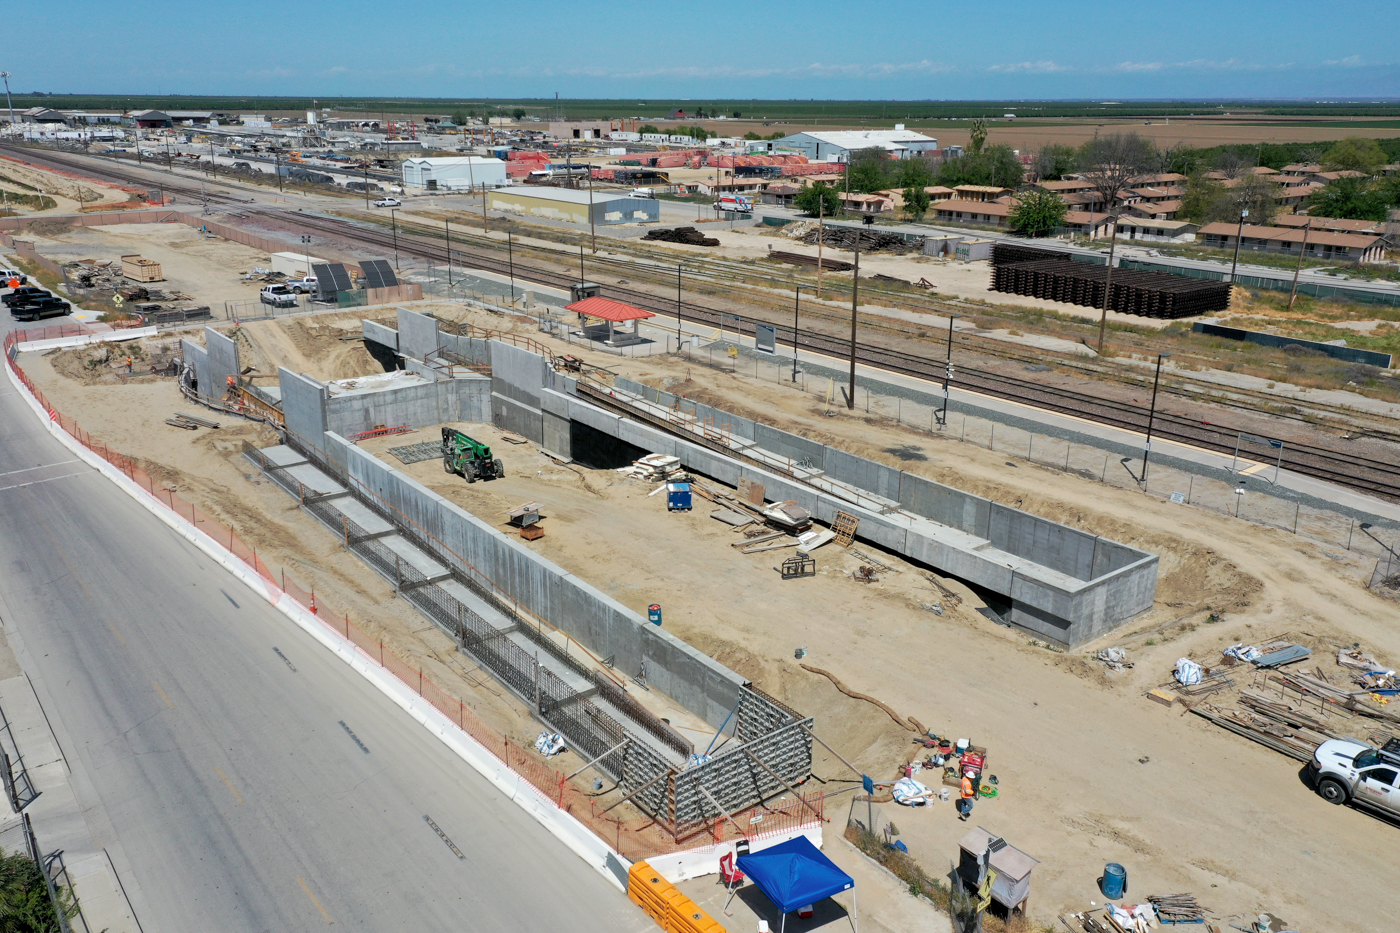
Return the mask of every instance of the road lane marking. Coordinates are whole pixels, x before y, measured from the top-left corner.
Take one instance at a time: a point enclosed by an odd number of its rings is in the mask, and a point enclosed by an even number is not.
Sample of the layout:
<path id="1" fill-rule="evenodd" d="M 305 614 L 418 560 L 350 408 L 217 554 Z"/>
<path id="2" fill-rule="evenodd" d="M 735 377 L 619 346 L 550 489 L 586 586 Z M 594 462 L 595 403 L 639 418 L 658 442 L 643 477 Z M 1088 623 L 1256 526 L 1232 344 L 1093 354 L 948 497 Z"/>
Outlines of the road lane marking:
<path id="1" fill-rule="evenodd" d="M 335 923 L 312 892 L 306 882 L 298 875 L 296 880 L 316 908 L 328 924 Z"/>
<path id="2" fill-rule="evenodd" d="M 168 707 L 173 710 L 175 707 L 171 701 L 157 682 L 151 681 L 154 687 Z"/>
<path id="3" fill-rule="evenodd" d="M 244 800 L 234 787 L 229 779 L 221 769 L 216 766 L 215 769 L 216 772 L 226 785 L 231 793 L 239 804 L 244 803 Z"/>
<path id="4" fill-rule="evenodd" d="M 424 820 L 444 842 L 451 851 L 456 855 L 459 860 L 465 860 L 465 856 L 461 851 L 428 814 L 423 816 Z"/>
<path id="5" fill-rule="evenodd" d="M 16 489 L 75 477 L 88 475 L 95 471 L 89 470 L 84 470 L 56 477 L 41 479 L 20 483 L 14 483 L 6 485 L 0 485 L 0 491 L 12 489 Z"/>
<path id="6" fill-rule="evenodd" d="M 280 651 L 281 650 L 274 645 L 273 650 L 284 662 L 288 666 L 292 672 L 297 672 L 297 669 L 287 656 Z"/>
<path id="7" fill-rule="evenodd" d="M 347 724 L 343 720 L 338 723 L 364 753 L 369 754 L 370 750 L 367 747 Z"/>
<path id="8" fill-rule="evenodd" d="M 59 465 L 65 465 L 71 463 L 82 462 L 78 459 L 74 458 L 69 460 L 46 464 L 30 468 L 26 468 L 0 473 L 0 476 L 8 476 L 20 473 L 31 472 Z"/>
<path id="9" fill-rule="evenodd" d="M 125 640 L 119 631 L 110 620 L 106 622 L 114 635 L 125 645 Z"/>

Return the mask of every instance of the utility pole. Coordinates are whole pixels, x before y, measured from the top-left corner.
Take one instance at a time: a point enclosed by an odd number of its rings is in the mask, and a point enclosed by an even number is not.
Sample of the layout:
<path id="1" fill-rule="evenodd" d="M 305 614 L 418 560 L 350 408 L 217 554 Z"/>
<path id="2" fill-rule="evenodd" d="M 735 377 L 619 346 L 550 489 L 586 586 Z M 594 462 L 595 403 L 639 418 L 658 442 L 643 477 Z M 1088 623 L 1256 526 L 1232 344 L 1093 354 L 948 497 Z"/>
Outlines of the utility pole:
<path id="1" fill-rule="evenodd" d="M 589 215 L 591 242 L 591 246 L 592 252 L 596 255 L 597 251 L 596 240 L 596 228 L 594 214 L 594 190 L 593 183 L 592 166 L 588 164 L 589 180 Z"/>
<path id="2" fill-rule="evenodd" d="M 0 72 L 0 78 L 3 78 L 6 92 L 7 104 L 9 112 L 10 125 L 13 127 L 15 122 L 13 107 L 8 80 L 11 75 L 8 71 Z"/>
<path id="3" fill-rule="evenodd" d="M 1112 223 L 1112 229 L 1110 237 L 1110 247 L 1105 284 L 1104 295 L 1099 332 L 1097 352 L 1101 357 L 1104 350 L 1106 327 L 1106 316 L 1110 301 L 1111 283 L 1112 278 L 1114 253 L 1116 245 L 1116 214 L 1105 218 Z"/>
<path id="4" fill-rule="evenodd" d="M 1235 282 L 1237 265 L 1242 237 L 1242 228 L 1245 220 L 1249 214 L 1249 210 L 1245 209 L 1240 212 L 1239 221 L 1230 281 L 1233 286 Z"/>
<path id="5" fill-rule="evenodd" d="M 309 247 L 313 238 L 309 235 L 302 235 L 300 238 L 304 246 L 304 257 L 306 261 L 306 270 L 305 277 L 310 277 L 312 273 L 312 267 L 310 262 Z"/>
<path id="6" fill-rule="evenodd" d="M 514 291 L 515 287 L 514 283 L 513 262 L 513 248 L 511 234 L 507 229 L 508 251 L 508 259 L 510 274 L 510 289 L 511 287 L 510 298 L 512 307 L 514 307 L 515 296 Z"/>
<path id="7" fill-rule="evenodd" d="M 682 272 L 683 264 L 678 263 L 677 270 L 677 344 L 676 353 L 680 354 L 682 339 Z"/>
<path id="8" fill-rule="evenodd" d="M 396 209 L 391 208 L 391 220 L 393 235 L 393 244 L 395 259 L 395 265 L 396 271 L 399 267 L 399 256 L 397 242 Z"/>
<path id="9" fill-rule="evenodd" d="M 953 368 L 951 357 L 951 352 L 953 344 L 954 322 L 961 315 L 949 315 L 948 338 L 946 356 L 943 401 L 941 423 L 947 425 L 947 411 L 950 393 L 950 385 Z"/>
<path id="10" fill-rule="evenodd" d="M 1304 231 L 1304 235 L 1298 260 L 1293 277 L 1288 310 L 1292 310 L 1296 299 L 1299 276 L 1302 264 L 1306 251 L 1311 223 L 1310 220 L 1305 224 Z"/>
<path id="11" fill-rule="evenodd" d="M 822 287 L 823 271 L 822 260 L 824 237 L 824 189 L 819 198 L 818 258 L 817 271 L 817 297 L 820 302 L 822 296 Z M 821 181 L 816 184 L 825 185 Z"/>
<path id="12" fill-rule="evenodd" d="M 852 300 L 849 377 L 848 408 L 853 410 L 855 405 L 856 371 L 856 347 L 857 325 L 858 289 L 859 265 L 861 229 L 857 228 L 852 289 Z"/>
<path id="13" fill-rule="evenodd" d="M 1171 358 L 1171 353 L 1159 353 L 1157 363 L 1150 410 L 1144 448 L 1142 474 L 1142 480 L 1145 489 L 1148 475 L 1148 465 L 1152 430 L 1155 417 L 1155 406 L 1163 358 Z"/>
<path id="14" fill-rule="evenodd" d="M 794 323 L 793 332 L 793 357 L 792 380 L 796 384 L 798 375 L 798 336 L 799 332 L 798 325 L 799 317 L 800 295 L 801 289 L 805 286 L 799 285 L 795 285 Z"/>
<path id="15" fill-rule="evenodd" d="M 450 235 L 450 221 L 444 219 L 448 266 L 449 288 L 453 288 L 453 268 Z M 512 288 L 512 304 L 514 299 Z"/>
<path id="16" fill-rule="evenodd" d="M 273 146 L 275 169 L 278 181 L 279 189 L 279 193 L 284 193 L 283 178 L 280 168 L 280 149 L 274 139 Z"/>
<path id="17" fill-rule="evenodd" d="M 369 191 L 368 168 L 368 163 L 366 162 L 363 166 L 365 205 L 366 209 L 368 210 L 370 206 Z"/>

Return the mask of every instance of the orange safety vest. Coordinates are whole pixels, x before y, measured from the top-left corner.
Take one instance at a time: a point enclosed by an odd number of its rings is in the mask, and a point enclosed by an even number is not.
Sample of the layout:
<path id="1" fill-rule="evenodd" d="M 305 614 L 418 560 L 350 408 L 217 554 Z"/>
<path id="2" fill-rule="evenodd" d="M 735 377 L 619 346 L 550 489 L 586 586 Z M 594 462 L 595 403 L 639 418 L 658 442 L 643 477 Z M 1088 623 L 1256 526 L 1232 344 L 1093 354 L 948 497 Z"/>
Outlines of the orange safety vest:
<path id="1" fill-rule="evenodd" d="M 975 793 L 972 778 L 965 776 L 961 782 L 961 796 L 965 799 L 975 797 Z"/>

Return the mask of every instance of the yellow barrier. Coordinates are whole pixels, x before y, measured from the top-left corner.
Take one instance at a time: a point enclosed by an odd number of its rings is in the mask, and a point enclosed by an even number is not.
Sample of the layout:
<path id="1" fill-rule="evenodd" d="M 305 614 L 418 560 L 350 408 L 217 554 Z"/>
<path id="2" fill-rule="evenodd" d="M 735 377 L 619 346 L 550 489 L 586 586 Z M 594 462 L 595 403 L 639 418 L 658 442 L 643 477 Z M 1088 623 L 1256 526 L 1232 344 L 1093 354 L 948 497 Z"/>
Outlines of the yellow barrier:
<path id="1" fill-rule="evenodd" d="M 643 861 L 637 861 L 629 869 L 627 897 L 640 907 L 667 933 L 727 933 L 725 928 Z"/>

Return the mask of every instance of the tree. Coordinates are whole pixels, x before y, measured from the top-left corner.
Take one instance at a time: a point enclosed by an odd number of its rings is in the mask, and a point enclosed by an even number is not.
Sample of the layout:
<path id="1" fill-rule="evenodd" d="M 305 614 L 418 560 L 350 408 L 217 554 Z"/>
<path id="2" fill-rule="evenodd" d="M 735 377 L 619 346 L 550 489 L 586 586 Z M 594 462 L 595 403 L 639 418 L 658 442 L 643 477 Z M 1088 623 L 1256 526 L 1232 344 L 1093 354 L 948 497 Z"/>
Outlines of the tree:
<path id="1" fill-rule="evenodd" d="M 969 153 L 976 155 L 982 151 L 988 134 L 988 128 L 985 118 L 976 118 L 971 122 L 970 133 Z"/>
<path id="2" fill-rule="evenodd" d="M 747 131 L 743 137 L 745 140 L 756 141 L 764 139 L 764 137 L 753 131 Z"/>
<path id="3" fill-rule="evenodd" d="M 1376 169 L 1387 161 L 1385 152 L 1376 140 L 1353 136 L 1340 141 L 1327 151 L 1323 158 L 1323 165 L 1330 170 L 1345 170 L 1360 171 L 1370 175 L 1375 173 Z"/>
<path id="4" fill-rule="evenodd" d="M 917 188 L 922 189 L 934 184 L 935 178 L 933 172 L 928 163 L 924 159 L 916 157 L 900 160 L 895 164 L 894 177 L 895 185 L 902 188 Z"/>
<path id="5" fill-rule="evenodd" d="M 1215 168 L 1224 173 L 1229 179 L 1239 178 L 1249 173 L 1256 163 L 1256 148 L 1249 146 L 1235 146 L 1225 148 L 1218 152 L 1214 160 Z"/>
<path id="6" fill-rule="evenodd" d="M 648 124 L 644 124 L 636 131 L 640 134 L 660 134 L 660 129 L 654 125 Z"/>
<path id="7" fill-rule="evenodd" d="M 1021 184 L 1024 176 L 1024 168 L 1014 151 L 1007 145 L 999 144 L 987 147 L 980 152 L 944 162 L 939 171 L 938 180 L 940 184 L 950 187 L 962 185 L 982 185 L 1015 188 Z"/>
<path id="8" fill-rule="evenodd" d="M 1362 178 L 1344 177 L 1329 184 L 1312 195 L 1308 200 L 1309 213 L 1318 217 L 1357 219 L 1379 221 L 1386 218 L 1387 199 L 1381 185 L 1373 184 Z"/>
<path id="9" fill-rule="evenodd" d="M 466 125 L 468 118 L 466 113 L 462 111 L 456 111 L 451 115 L 451 119 L 454 124 L 458 126 L 462 126 Z"/>
<path id="10" fill-rule="evenodd" d="M 1173 146 L 1169 146 L 1159 151 L 1156 169 L 1161 173 L 1175 173 L 1189 176 L 1198 171 L 1202 163 L 1202 157 L 1199 149 L 1184 143 L 1179 143 Z"/>
<path id="11" fill-rule="evenodd" d="M 1145 173 L 1156 161 L 1157 154 L 1152 142 L 1135 133 L 1097 135 L 1080 147 L 1079 162 L 1084 179 L 1093 185 L 1106 209 L 1111 211 L 1116 207 L 1121 195 L 1137 177 Z"/>
<path id="12" fill-rule="evenodd" d="M 1032 188 L 1018 195 L 1018 201 L 1008 217 L 1009 224 L 1021 235 L 1032 237 L 1043 237 L 1053 234 L 1062 224 L 1068 208 L 1064 201 L 1055 193 L 1037 188 Z"/>
<path id="13" fill-rule="evenodd" d="M 889 172 L 891 164 L 886 157 L 884 150 L 872 148 L 858 151 L 852 154 L 852 161 L 848 168 L 849 191 L 861 193 L 871 193 L 889 188 L 891 184 Z"/>
<path id="14" fill-rule="evenodd" d="M 1251 173 L 1231 184 L 1209 179 L 1199 172 L 1189 179 L 1186 192 L 1179 213 L 1182 218 L 1198 224 L 1217 222 L 1238 222 L 1242 210 L 1249 210 L 1248 224 L 1268 225 L 1277 213 L 1277 185 L 1266 177 Z"/>
<path id="15" fill-rule="evenodd" d="M 1051 144 L 1042 148 L 1036 155 L 1033 164 L 1033 168 L 1041 180 L 1059 180 L 1076 169 L 1076 153 L 1073 147 L 1062 144 Z"/>
<path id="16" fill-rule="evenodd" d="M 832 216 L 840 210 L 841 203 L 838 190 L 824 182 L 817 182 L 798 193 L 794 199 L 795 205 L 804 212 L 815 217 L 821 213 L 828 217 Z"/>
<path id="17" fill-rule="evenodd" d="M 25 855 L 16 852 L 8 854 L 0 854 L 0 929 L 8 933 L 50 933 L 60 928 L 54 907 L 49 898 L 41 869 Z M 66 920 L 76 916 L 77 907 L 68 888 L 59 888 L 60 907 Z"/>
<path id="18" fill-rule="evenodd" d="M 741 111 L 736 110 L 731 113 L 733 118 L 737 119 L 741 117 Z"/>
<path id="19" fill-rule="evenodd" d="M 908 187 L 903 191 L 904 205 L 906 210 L 917 219 L 921 219 L 930 206 L 931 200 L 930 196 L 923 186 L 918 187 Z"/>
<path id="20" fill-rule="evenodd" d="M 518 122 L 524 119 L 528 112 L 522 108 L 515 108 L 512 112 L 513 119 Z"/>

